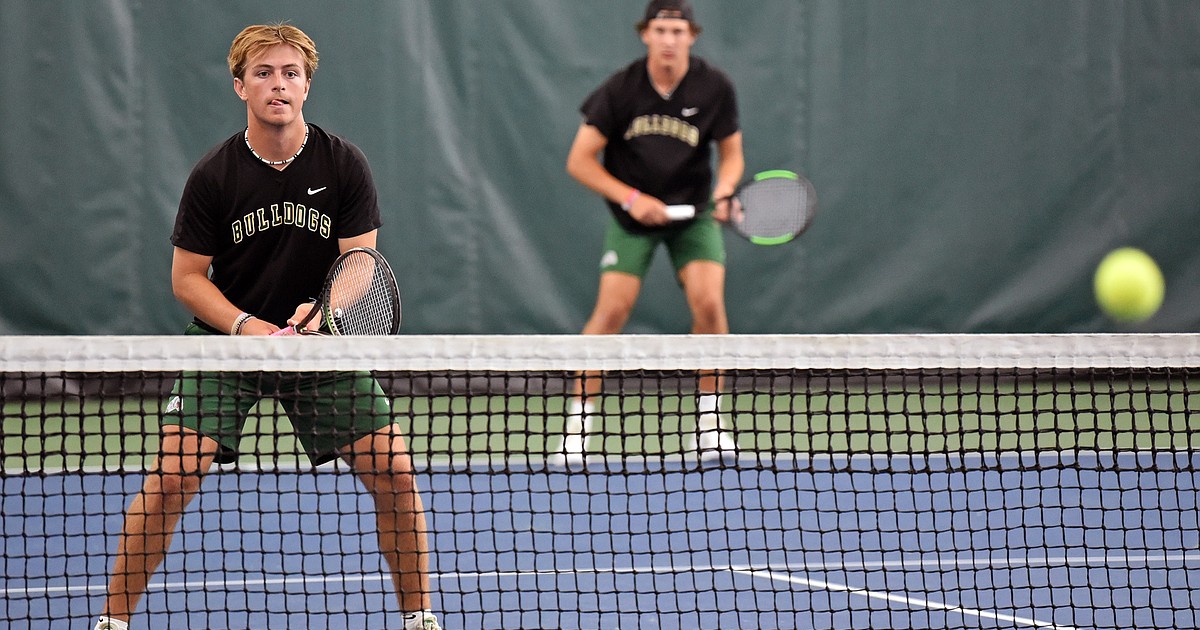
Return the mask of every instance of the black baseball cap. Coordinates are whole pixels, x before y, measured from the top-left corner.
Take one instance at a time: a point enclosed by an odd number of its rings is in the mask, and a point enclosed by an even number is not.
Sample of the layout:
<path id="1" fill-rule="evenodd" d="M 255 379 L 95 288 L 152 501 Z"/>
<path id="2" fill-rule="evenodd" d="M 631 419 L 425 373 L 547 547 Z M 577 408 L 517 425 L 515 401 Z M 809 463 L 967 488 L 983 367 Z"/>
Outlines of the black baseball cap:
<path id="1" fill-rule="evenodd" d="M 700 28 L 696 22 L 690 0 L 651 0 L 647 5 L 643 19 L 636 25 L 639 31 L 644 30 L 651 19 L 682 19 L 688 21 L 694 30 L 698 32 Z"/>

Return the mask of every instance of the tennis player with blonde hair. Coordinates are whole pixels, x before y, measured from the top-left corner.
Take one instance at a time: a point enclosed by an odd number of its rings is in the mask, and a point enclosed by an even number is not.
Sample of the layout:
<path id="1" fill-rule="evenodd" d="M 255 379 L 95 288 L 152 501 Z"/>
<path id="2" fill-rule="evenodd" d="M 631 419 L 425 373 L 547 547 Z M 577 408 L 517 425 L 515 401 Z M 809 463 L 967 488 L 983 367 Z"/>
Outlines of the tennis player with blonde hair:
<path id="1" fill-rule="evenodd" d="M 182 195 L 171 240 L 175 247 L 171 275 L 174 294 L 195 316 L 186 334 L 269 335 L 304 318 L 310 297 L 319 294 L 326 272 L 340 253 L 359 246 L 374 247 L 381 218 L 376 189 L 365 157 L 355 145 L 305 121 L 302 111 L 319 61 L 315 44 L 302 30 L 288 24 L 249 25 L 234 38 L 227 58 L 235 92 L 246 105 L 247 126 L 209 151 L 193 168 Z M 400 427 L 393 420 L 389 399 L 369 372 L 338 373 L 318 382 L 300 375 L 185 373 L 174 386 L 163 414 L 160 453 L 125 516 L 103 613 L 95 630 L 126 630 L 152 575 L 161 563 L 183 511 L 199 491 L 202 478 L 215 462 L 234 462 L 245 418 L 262 395 L 275 397 L 296 428 L 297 436 L 313 465 L 344 459 L 374 501 L 380 548 L 392 575 L 405 630 L 439 630 L 438 620 L 431 610 L 425 513 Z M 305 336 L 279 342 L 304 344 Z"/>

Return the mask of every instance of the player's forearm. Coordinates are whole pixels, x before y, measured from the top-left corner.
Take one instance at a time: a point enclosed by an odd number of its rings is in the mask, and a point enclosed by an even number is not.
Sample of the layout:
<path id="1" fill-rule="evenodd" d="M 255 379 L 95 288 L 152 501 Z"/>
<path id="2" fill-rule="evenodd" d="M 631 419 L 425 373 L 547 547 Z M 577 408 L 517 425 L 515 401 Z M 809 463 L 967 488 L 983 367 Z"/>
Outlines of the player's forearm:
<path id="1" fill-rule="evenodd" d="M 339 238 L 339 252 L 344 253 L 353 248 L 360 247 L 364 247 L 377 248 L 377 236 L 378 230 L 372 230 L 363 234 L 351 237 L 343 238 Z"/>
<path id="2" fill-rule="evenodd" d="M 572 177 L 591 190 L 614 203 L 621 204 L 628 198 L 633 187 L 622 182 L 608 172 L 604 167 L 595 157 L 581 156 L 572 156 L 567 163 L 567 171 Z"/>
<path id="3" fill-rule="evenodd" d="M 172 287 L 176 299 L 198 318 L 218 330 L 226 331 L 231 329 L 242 311 L 230 302 L 206 276 L 194 273 L 186 273 L 173 278 Z"/>
<path id="4" fill-rule="evenodd" d="M 730 197 L 734 192 L 744 172 L 744 162 L 739 159 L 735 161 L 722 162 L 718 169 L 717 179 L 713 193 L 715 199 Z"/>
<path id="5" fill-rule="evenodd" d="M 174 249 L 171 270 L 171 280 L 172 290 L 177 300 L 199 319 L 217 330 L 226 331 L 233 331 L 242 311 L 228 300 L 210 279 L 208 273 L 212 263 L 212 257 L 195 253 L 178 246 Z"/>
<path id="6" fill-rule="evenodd" d="M 744 174 L 745 164 L 741 133 L 738 132 L 718 142 L 718 163 L 715 183 L 713 193 L 715 199 L 720 199 L 732 195 Z"/>

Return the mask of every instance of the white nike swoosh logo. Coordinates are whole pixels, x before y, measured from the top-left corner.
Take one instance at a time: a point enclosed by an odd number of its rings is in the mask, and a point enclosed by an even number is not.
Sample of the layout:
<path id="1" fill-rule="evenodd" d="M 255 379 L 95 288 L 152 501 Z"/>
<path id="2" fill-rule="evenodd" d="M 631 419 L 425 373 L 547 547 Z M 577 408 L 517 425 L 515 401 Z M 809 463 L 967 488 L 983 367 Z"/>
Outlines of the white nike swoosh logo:
<path id="1" fill-rule="evenodd" d="M 691 108 L 683 108 L 681 111 L 682 116 L 689 117 L 694 115 L 698 113 L 699 109 L 695 107 Z"/>
<path id="2" fill-rule="evenodd" d="M 312 195 L 322 191 L 326 189 L 328 187 L 322 187 L 315 189 L 309 188 L 307 192 L 308 192 L 308 195 Z"/>

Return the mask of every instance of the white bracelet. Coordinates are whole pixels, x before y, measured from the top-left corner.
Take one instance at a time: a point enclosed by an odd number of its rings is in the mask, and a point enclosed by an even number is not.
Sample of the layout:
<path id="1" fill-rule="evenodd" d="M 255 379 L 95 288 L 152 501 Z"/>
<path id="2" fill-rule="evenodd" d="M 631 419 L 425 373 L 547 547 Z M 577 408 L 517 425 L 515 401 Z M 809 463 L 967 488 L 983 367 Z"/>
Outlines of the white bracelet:
<path id="1" fill-rule="evenodd" d="M 231 328 L 230 336 L 239 336 L 244 325 L 248 320 L 254 318 L 250 313 L 242 312 L 236 319 Z"/>

